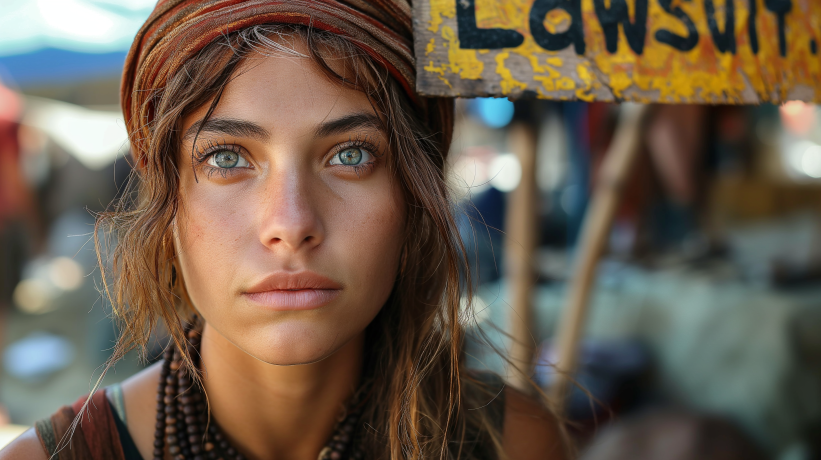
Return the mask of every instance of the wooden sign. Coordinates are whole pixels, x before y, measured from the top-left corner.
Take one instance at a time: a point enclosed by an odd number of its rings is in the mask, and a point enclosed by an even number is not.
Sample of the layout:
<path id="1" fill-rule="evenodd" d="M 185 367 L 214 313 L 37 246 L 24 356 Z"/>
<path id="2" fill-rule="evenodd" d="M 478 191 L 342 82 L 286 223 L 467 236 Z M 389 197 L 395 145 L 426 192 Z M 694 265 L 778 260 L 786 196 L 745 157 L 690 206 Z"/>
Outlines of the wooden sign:
<path id="1" fill-rule="evenodd" d="M 497 96 L 614 101 L 689 103 L 755 103 L 794 100 L 821 102 L 821 0 L 425 0 L 415 3 L 414 11 L 417 88 L 421 94 L 436 96 Z"/>

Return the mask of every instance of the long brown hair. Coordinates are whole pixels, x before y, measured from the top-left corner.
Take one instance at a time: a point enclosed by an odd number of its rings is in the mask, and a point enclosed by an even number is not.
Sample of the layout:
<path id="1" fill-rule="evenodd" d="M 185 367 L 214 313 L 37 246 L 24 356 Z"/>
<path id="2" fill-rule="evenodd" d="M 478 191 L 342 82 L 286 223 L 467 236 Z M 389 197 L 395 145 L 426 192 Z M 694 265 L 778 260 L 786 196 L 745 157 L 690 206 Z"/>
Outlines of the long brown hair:
<path id="1" fill-rule="evenodd" d="M 500 434 L 484 411 L 465 411 L 463 397 L 474 380 L 465 376 L 461 360 L 464 336 L 461 299 L 466 293 L 459 286 L 470 286 L 464 248 L 458 234 L 445 177 L 446 158 L 449 146 L 437 141 L 437 132 L 446 128 L 427 122 L 397 82 L 375 61 L 342 36 L 294 25 L 253 26 L 218 38 L 191 59 L 149 98 L 152 124 L 132 134 L 132 145 L 143 145 L 142 159 L 123 201 L 113 210 L 100 216 L 97 233 L 108 228 L 117 235 L 111 272 L 103 274 L 104 288 L 122 332 L 110 362 L 114 363 L 134 348 L 144 349 L 152 332 L 160 325 L 168 330 L 174 345 L 185 351 L 181 320 L 193 310 L 185 292 L 184 280 L 177 278 L 172 227 L 179 206 L 179 159 L 188 152 L 180 152 L 180 120 L 188 114 L 209 104 L 206 118 L 213 112 L 227 83 L 252 52 L 265 54 L 273 49 L 299 54 L 287 42 L 300 39 L 307 46 L 308 56 L 331 80 L 366 93 L 390 134 L 388 167 L 403 191 L 406 207 L 405 239 L 398 274 L 391 296 L 367 330 L 366 367 L 373 382 L 369 405 L 363 416 L 369 425 L 362 448 L 369 458 L 475 458 L 491 450 L 501 454 Z M 102 239 L 96 238 L 101 271 L 106 267 Z"/>

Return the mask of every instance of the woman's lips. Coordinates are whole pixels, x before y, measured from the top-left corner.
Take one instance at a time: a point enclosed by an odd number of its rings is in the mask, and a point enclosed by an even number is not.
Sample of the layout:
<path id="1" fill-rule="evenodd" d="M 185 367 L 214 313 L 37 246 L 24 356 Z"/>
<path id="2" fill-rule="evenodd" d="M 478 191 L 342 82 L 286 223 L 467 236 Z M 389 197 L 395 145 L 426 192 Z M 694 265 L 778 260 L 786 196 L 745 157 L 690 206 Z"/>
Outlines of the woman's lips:
<path id="1" fill-rule="evenodd" d="M 308 310 L 318 308 L 328 304 L 336 298 L 340 293 L 341 289 L 304 289 L 300 290 L 275 290 L 252 293 L 246 293 L 245 296 L 253 302 L 278 311 L 299 310 Z"/>
<path id="2" fill-rule="evenodd" d="M 253 302 L 275 310 L 307 310 L 321 307 L 328 304 L 341 293 L 342 287 L 339 283 L 316 273 L 307 271 L 299 272 L 275 272 L 262 279 L 244 291 L 243 295 Z"/>

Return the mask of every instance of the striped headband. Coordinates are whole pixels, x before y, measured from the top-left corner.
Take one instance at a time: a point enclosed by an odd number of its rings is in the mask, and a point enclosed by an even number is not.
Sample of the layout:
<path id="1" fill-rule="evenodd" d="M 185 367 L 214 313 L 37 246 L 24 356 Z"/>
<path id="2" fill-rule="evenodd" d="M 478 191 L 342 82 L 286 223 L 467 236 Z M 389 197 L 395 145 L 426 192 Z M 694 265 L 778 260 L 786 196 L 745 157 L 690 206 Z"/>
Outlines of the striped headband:
<path id="1" fill-rule="evenodd" d="M 413 53 L 412 19 L 410 2 L 404 0 L 160 0 L 151 15 L 137 34 L 125 62 L 121 91 L 121 103 L 132 145 L 137 145 L 134 141 L 152 121 L 145 116 L 152 112 L 144 107 L 151 95 L 158 89 L 164 88 L 168 80 L 178 72 L 185 62 L 214 40 L 229 33 L 256 25 L 267 24 L 291 24 L 308 26 L 343 36 L 365 52 L 378 63 L 384 66 L 410 97 L 423 120 L 436 129 L 442 156 L 446 155 L 451 140 L 453 120 L 453 103 L 451 99 L 427 98 L 418 95 L 415 90 L 415 61 Z M 132 152 L 138 158 L 142 152 Z"/>

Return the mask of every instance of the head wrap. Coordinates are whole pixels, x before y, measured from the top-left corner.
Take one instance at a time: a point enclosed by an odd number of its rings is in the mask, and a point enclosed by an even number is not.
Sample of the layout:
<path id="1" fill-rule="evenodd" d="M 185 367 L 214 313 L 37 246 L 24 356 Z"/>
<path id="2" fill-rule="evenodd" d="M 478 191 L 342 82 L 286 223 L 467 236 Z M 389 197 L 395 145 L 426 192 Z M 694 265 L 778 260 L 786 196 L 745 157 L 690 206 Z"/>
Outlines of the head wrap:
<path id="1" fill-rule="evenodd" d="M 121 103 L 129 133 L 136 133 L 154 120 L 140 119 L 141 108 L 156 90 L 165 87 L 167 81 L 181 68 L 183 64 L 216 38 L 241 29 L 262 24 L 297 24 L 338 34 L 346 38 L 387 69 L 409 95 L 422 119 L 436 129 L 441 151 L 445 156 L 451 140 L 453 120 L 453 102 L 449 99 L 424 98 L 415 92 L 415 64 L 413 48 L 411 6 L 408 0 L 161 0 L 136 36 L 125 62 L 121 91 Z M 133 152 L 139 164 L 141 152 Z"/>

